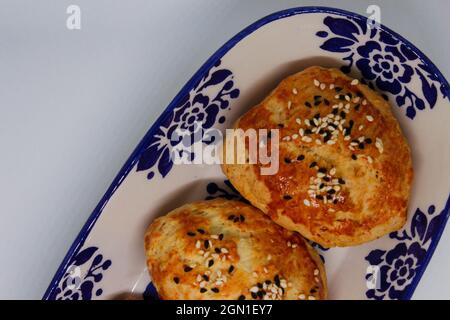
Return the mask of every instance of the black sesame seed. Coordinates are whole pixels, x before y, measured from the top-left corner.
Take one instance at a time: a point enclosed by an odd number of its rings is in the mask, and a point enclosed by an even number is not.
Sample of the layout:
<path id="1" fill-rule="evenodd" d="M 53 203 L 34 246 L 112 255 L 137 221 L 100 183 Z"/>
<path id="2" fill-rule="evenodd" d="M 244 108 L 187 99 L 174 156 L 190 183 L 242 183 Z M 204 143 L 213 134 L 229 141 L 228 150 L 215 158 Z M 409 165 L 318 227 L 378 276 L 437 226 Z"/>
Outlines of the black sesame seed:
<path id="1" fill-rule="evenodd" d="M 257 294 L 258 298 L 262 299 L 264 295 L 262 291 L 258 291 Z"/>
<path id="2" fill-rule="evenodd" d="M 316 166 L 317 165 L 317 161 L 316 163 L 315 161 L 311 163 L 309 167 L 312 168 Z"/>
<path id="3" fill-rule="evenodd" d="M 316 293 L 316 288 L 315 290 L 314 288 L 310 290 L 311 295 L 312 294 Z"/>
<path id="4" fill-rule="evenodd" d="M 292 161 L 288 158 L 284 158 L 285 163 L 290 164 L 291 162 Z"/>
<path id="5" fill-rule="evenodd" d="M 364 149 L 365 145 L 364 147 L 364 143 L 359 143 L 358 145 L 359 149 Z"/>
<path id="6" fill-rule="evenodd" d="M 338 200 L 336 198 L 333 202 L 333 204 L 337 204 L 338 202 Z"/>
<path id="7" fill-rule="evenodd" d="M 346 94 L 351 98 L 354 97 L 351 95 L 353 94 L 349 92 L 349 93 Z"/>
<path id="8" fill-rule="evenodd" d="M 192 271 L 192 268 L 188 266 L 184 266 L 184 272 L 188 272 Z"/>
<path id="9" fill-rule="evenodd" d="M 358 105 L 354 105 L 356 106 L 354 107 L 356 111 L 358 111 L 360 107 L 360 104 L 356 104 Z"/>
<path id="10" fill-rule="evenodd" d="M 319 200 L 323 200 L 323 196 L 321 195 L 316 195 L 316 198 Z"/>
<path id="11" fill-rule="evenodd" d="M 370 138 L 366 138 L 365 141 L 367 144 L 371 144 L 372 143 L 372 139 Z"/>
<path id="12" fill-rule="evenodd" d="M 206 288 L 200 288 L 200 293 L 204 293 L 208 290 Z"/>
<path id="13" fill-rule="evenodd" d="M 277 275 L 274 277 L 274 281 L 277 286 L 280 286 L 280 280 L 278 275 Z"/>
<path id="14" fill-rule="evenodd" d="M 342 91 L 342 88 L 340 87 L 335 87 L 335 91 L 338 92 Z"/>
<path id="15" fill-rule="evenodd" d="M 261 289 L 263 288 L 263 287 L 262 283 L 257 283 L 257 287 Z"/>
<path id="16" fill-rule="evenodd" d="M 319 189 L 323 188 L 325 186 L 324 183 L 321 183 L 319 187 Z"/>
<path id="17" fill-rule="evenodd" d="M 240 295 L 238 298 L 238 300 L 245 300 L 246 299 L 244 295 Z"/>
<path id="18" fill-rule="evenodd" d="M 234 270 L 234 266 L 232 265 L 231 264 L 228 270 L 228 273 L 232 273 Z"/>
<path id="19" fill-rule="evenodd" d="M 327 172 L 326 168 L 320 167 L 322 168 L 319 168 L 318 172 L 322 173 L 326 173 Z"/>
<path id="20" fill-rule="evenodd" d="M 362 93 L 358 91 L 356 94 L 356 96 L 361 97 L 359 98 L 363 97 L 363 94 Z"/>
<path id="21" fill-rule="evenodd" d="M 325 182 L 329 182 L 330 180 L 330 178 L 326 176 L 327 177 L 323 177 L 323 179 Z"/>
<path id="22" fill-rule="evenodd" d="M 353 160 L 357 160 L 357 156 L 354 154 L 353 153 L 351 157 Z"/>
<path id="23" fill-rule="evenodd" d="M 340 112 L 340 117 L 343 119 L 347 118 L 346 117 L 346 113 L 343 111 Z"/>
<path id="24" fill-rule="evenodd" d="M 242 215 L 240 215 L 240 221 L 243 222 L 245 221 L 245 217 Z"/>
<path id="25" fill-rule="evenodd" d="M 324 98 L 324 102 L 326 106 L 329 106 L 330 104 L 329 100 L 325 99 Z"/>
<path id="26" fill-rule="evenodd" d="M 334 194 L 336 191 L 333 189 L 331 189 L 326 192 L 329 194 Z"/>
<path id="27" fill-rule="evenodd" d="M 212 288 L 211 291 L 213 291 L 215 293 L 219 293 L 219 289 L 217 288 Z"/>
<path id="28" fill-rule="evenodd" d="M 307 101 L 305 102 L 305 106 L 306 106 L 310 108 L 312 107 L 311 103 Z"/>
<path id="29" fill-rule="evenodd" d="M 320 117 L 320 113 L 316 113 L 314 116 L 314 118 L 319 119 Z"/>
<path id="30" fill-rule="evenodd" d="M 189 231 L 188 233 L 187 231 L 187 235 L 192 237 L 195 236 L 195 232 L 193 232 Z"/>
<path id="31" fill-rule="evenodd" d="M 251 295 L 253 299 L 257 299 L 257 294 L 255 292 L 251 292 Z"/>
<path id="32" fill-rule="evenodd" d="M 219 236 L 219 240 L 223 240 L 224 236 L 225 235 L 221 234 Z"/>
<path id="33" fill-rule="evenodd" d="M 202 277 L 205 281 L 209 281 L 209 279 L 208 275 L 202 275 Z"/>
<path id="34" fill-rule="evenodd" d="M 205 234 L 205 231 L 203 229 L 200 228 L 196 230 L 201 234 Z"/>
<path id="35" fill-rule="evenodd" d="M 283 128 L 284 126 L 284 124 L 279 123 L 278 126 L 279 128 Z"/>
<path id="36" fill-rule="evenodd" d="M 290 200 L 293 198 L 289 195 L 284 195 L 283 198 L 285 200 Z"/>
<path id="37" fill-rule="evenodd" d="M 215 248 L 215 252 L 219 254 L 220 254 L 221 251 L 220 248 Z"/>
<path id="38" fill-rule="evenodd" d="M 233 220 L 234 223 L 239 222 L 240 218 L 239 220 L 239 217 L 235 217 Z"/>
<path id="39" fill-rule="evenodd" d="M 338 179 L 339 184 L 345 184 L 345 180 L 341 178 Z"/>
<path id="40" fill-rule="evenodd" d="M 207 250 L 209 247 L 209 241 L 208 240 L 204 240 L 204 246 Z"/>
<path id="41" fill-rule="evenodd" d="M 332 110 L 332 114 L 335 115 L 337 115 L 339 111 L 336 107 L 335 109 Z"/>
<path id="42" fill-rule="evenodd" d="M 352 120 L 349 121 L 350 128 L 352 128 L 354 124 L 354 121 Z"/>
<path id="43" fill-rule="evenodd" d="M 176 284 L 178 284 L 180 280 L 178 277 L 174 277 L 173 280 Z"/>
<path id="44" fill-rule="evenodd" d="M 305 159 L 305 156 L 303 155 L 299 155 L 297 158 L 298 161 L 301 161 Z"/>
<path id="45" fill-rule="evenodd" d="M 208 266 L 209 267 L 210 267 L 214 265 L 214 261 L 212 258 L 210 261 L 209 259 Z"/>
<path id="46" fill-rule="evenodd" d="M 234 215 L 230 215 L 229 217 L 228 215 L 228 220 L 232 220 L 236 217 Z"/>
<path id="47" fill-rule="evenodd" d="M 304 131 L 304 135 L 305 133 L 307 135 L 312 133 L 311 129 L 305 129 Z"/>
<path id="48" fill-rule="evenodd" d="M 314 98 L 314 100 L 317 100 L 321 98 L 321 96 L 319 95 L 315 95 Z"/>
<path id="49" fill-rule="evenodd" d="M 266 280 L 265 282 L 268 286 L 269 285 L 272 283 L 270 280 Z"/>
<path id="50" fill-rule="evenodd" d="M 339 94 L 339 100 L 345 100 L 345 95 L 341 94 L 340 96 Z"/>
<path id="51" fill-rule="evenodd" d="M 322 102 L 323 101 L 319 100 L 314 102 L 314 106 L 319 106 Z"/>

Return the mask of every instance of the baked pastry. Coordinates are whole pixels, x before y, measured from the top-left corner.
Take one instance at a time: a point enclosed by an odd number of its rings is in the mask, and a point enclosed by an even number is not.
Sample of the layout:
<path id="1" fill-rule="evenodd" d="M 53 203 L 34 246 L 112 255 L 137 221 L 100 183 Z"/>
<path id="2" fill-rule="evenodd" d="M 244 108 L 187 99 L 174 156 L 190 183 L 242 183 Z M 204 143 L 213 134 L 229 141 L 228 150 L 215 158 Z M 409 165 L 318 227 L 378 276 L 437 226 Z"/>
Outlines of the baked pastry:
<path id="1" fill-rule="evenodd" d="M 255 208 L 242 202 L 218 199 L 207 201 L 200 201 L 185 205 L 154 221 L 149 227 L 145 235 L 145 247 L 148 268 L 159 296 L 163 299 L 232 299 L 262 299 L 267 300 L 284 299 L 324 299 L 327 295 L 326 277 L 324 267 L 320 258 L 311 246 L 298 234 L 287 230 L 277 225 Z"/>
<path id="2" fill-rule="evenodd" d="M 261 175 L 261 164 L 222 164 L 223 171 L 237 190 L 255 206 L 271 217 L 275 222 L 288 229 L 297 231 L 305 237 L 325 247 L 357 245 L 377 238 L 402 227 L 406 220 L 408 200 L 413 174 L 410 150 L 387 101 L 368 87 L 347 76 L 337 69 L 311 67 L 283 80 L 273 92 L 259 104 L 242 116 L 235 124 L 235 128 L 248 129 L 279 129 L 279 171 L 274 175 Z"/>

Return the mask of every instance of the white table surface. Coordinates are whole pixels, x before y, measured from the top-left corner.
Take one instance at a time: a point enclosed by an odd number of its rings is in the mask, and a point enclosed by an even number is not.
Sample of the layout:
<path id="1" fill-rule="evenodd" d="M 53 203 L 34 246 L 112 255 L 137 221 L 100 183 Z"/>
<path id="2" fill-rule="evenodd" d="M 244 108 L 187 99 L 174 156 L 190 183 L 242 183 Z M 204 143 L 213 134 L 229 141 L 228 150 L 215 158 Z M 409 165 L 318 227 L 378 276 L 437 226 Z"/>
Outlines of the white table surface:
<path id="1" fill-rule="evenodd" d="M 274 11 L 302 5 L 327 5 L 365 14 L 368 4 L 379 4 L 382 22 L 410 40 L 434 62 L 450 80 L 449 1 L 348 1 L 206 0 L 96 1 L 92 0 L 30 1 L 8 1 L 0 0 L 0 208 L 0 298 L 40 299 L 73 240 L 118 171 L 152 123 L 188 79 L 210 55 L 232 36 L 254 21 Z M 450 229 L 447 228 L 428 268 L 414 295 L 415 299 L 450 298 Z M 81 7 L 81 30 L 70 31 L 66 27 L 66 9 L 72 3 Z"/>

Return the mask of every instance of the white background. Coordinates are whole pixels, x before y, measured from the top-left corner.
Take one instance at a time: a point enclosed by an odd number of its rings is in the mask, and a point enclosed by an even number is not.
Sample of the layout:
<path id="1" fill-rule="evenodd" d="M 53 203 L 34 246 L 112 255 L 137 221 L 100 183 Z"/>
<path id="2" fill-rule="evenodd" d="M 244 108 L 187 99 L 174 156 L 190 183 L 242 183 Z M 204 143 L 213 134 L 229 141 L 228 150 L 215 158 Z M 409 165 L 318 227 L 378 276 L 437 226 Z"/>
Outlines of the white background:
<path id="1" fill-rule="evenodd" d="M 275 11 L 301 5 L 327 5 L 365 14 L 368 4 L 376 4 L 381 7 L 382 23 L 409 39 L 433 61 L 448 79 L 450 78 L 449 43 L 450 19 L 450 2 L 446 0 L 380 1 L 189 0 L 113 1 L 76 0 L 66 1 L 2 1 L 0 5 L 0 293 L 0 298 L 40 299 L 73 240 L 119 170 L 148 128 L 188 79 L 214 51 L 235 34 L 254 21 Z M 450 298 L 450 228 L 444 234 L 431 262 L 413 298 Z M 66 27 L 66 8 L 71 4 L 80 5 L 82 12 L 82 30 L 69 31 Z"/>

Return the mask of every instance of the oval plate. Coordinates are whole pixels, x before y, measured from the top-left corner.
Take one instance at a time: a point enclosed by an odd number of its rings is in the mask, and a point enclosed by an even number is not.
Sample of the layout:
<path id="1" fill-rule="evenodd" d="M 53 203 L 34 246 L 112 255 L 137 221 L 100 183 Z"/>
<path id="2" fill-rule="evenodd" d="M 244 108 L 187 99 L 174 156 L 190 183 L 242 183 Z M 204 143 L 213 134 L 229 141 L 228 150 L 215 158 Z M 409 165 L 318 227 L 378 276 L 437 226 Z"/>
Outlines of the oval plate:
<path id="1" fill-rule="evenodd" d="M 278 12 L 261 19 L 240 32 L 217 51 L 186 84 L 147 133 L 118 174 L 72 245 L 45 294 L 43 299 L 108 299 L 126 297 L 151 297 L 155 295 L 147 272 L 143 246 L 143 235 L 147 226 L 155 217 L 189 201 L 220 196 L 235 198 L 240 197 L 225 178 L 218 165 L 174 165 L 169 157 L 168 136 L 174 129 L 181 128 L 192 130 L 191 121 L 201 121 L 204 128 L 226 129 L 250 107 L 262 100 L 283 78 L 312 65 L 337 67 L 375 88 L 389 100 L 412 148 L 415 178 L 409 206 L 408 221 L 403 229 L 367 244 L 355 247 L 319 250 L 325 261 L 329 282 L 329 299 L 410 299 L 435 249 L 449 216 L 450 172 L 450 128 L 447 123 L 450 117 L 449 84 L 430 60 L 407 40 L 384 26 L 370 28 L 365 17 L 341 10 L 322 7 L 301 7 Z"/>

